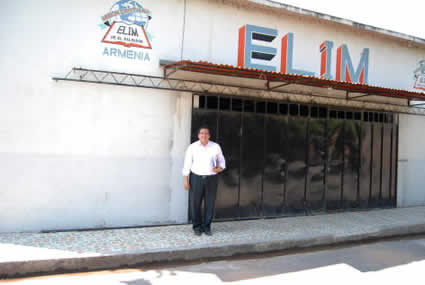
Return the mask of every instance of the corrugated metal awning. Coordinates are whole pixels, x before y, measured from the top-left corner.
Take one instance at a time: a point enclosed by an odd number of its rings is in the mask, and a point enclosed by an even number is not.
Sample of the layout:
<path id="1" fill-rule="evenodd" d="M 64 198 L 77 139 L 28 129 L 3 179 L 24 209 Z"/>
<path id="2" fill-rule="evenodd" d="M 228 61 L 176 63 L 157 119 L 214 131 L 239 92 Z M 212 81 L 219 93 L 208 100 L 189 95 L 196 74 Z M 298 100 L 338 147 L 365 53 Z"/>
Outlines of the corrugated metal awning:
<path id="1" fill-rule="evenodd" d="M 366 95 L 367 96 L 371 95 L 412 100 L 425 100 L 425 93 L 411 91 L 399 89 L 395 89 L 364 84 L 332 80 L 295 74 L 287 74 L 256 69 L 238 67 L 230 65 L 217 64 L 203 61 L 197 61 L 184 60 L 179 62 L 170 63 L 164 66 L 165 71 L 165 75 L 167 75 L 167 71 L 174 70 L 181 70 L 193 72 L 198 72 L 217 75 L 228 76 L 266 80 L 269 89 L 274 89 L 268 84 L 271 82 L 280 82 L 286 84 L 294 84 L 326 88 L 331 88 L 336 90 L 340 90 L 352 93 L 360 93 L 361 95 L 354 97 L 355 98 Z"/>

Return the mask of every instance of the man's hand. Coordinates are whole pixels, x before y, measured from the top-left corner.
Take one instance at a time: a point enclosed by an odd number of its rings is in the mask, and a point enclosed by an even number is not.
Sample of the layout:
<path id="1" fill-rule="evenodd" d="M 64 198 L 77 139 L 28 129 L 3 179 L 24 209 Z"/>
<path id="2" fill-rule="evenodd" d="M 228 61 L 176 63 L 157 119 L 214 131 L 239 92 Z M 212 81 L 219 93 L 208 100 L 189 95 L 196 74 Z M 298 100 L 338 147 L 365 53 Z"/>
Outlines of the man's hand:
<path id="1" fill-rule="evenodd" d="M 190 190 L 190 185 L 189 181 L 188 176 L 184 176 L 184 181 L 183 185 L 185 190 Z"/>
<path id="2" fill-rule="evenodd" d="M 212 172 L 218 173 L 223 171 L 223 169 L 219 167 L 216 167 L 212 169 L 214 171 Z"/>

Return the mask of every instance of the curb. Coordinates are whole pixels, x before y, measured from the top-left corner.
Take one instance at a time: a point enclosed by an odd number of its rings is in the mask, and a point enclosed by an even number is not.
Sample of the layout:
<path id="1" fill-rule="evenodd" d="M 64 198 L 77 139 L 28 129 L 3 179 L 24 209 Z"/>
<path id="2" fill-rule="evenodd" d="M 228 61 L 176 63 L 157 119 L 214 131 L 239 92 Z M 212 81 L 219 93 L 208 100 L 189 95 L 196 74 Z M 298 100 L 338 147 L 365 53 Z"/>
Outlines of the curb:
<path id="1" fill-rule="evenodd" d="M 181 248 L 111 254 L 100 256 L 68 258 L 58 259 L 9 262 L 0 263 L 0 278 L 12 278 L 46 274 L 54 274 L 70 272 L 115 269 L 123 267 L 127 267 L 153 264 L 158 263 L 182 262 L 231 257 L 249 254 L 267 253 L 275 251 L 282 251 L 290 249 L 298 249 L 322 246 L 334 245 L 352 242 L 378 240 L 376 239 L 398 236 L 402 236 L 425 233 L 425 224 L 413 224 L 391 227 L 385 227 L 377 231 L 367 233 L 346 235 L 342 236 L 328 235 L 324 235 L 308 238 L 253 242 L 242 244 L 222 244 L 217 246 Z"/>

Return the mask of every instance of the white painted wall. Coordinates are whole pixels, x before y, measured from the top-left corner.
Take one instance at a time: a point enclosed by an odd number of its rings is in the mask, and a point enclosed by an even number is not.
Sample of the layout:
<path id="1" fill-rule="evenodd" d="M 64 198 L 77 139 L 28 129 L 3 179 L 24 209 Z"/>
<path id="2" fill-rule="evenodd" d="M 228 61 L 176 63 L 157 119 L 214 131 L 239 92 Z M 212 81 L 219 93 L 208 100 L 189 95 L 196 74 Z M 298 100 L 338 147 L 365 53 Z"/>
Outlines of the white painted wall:
<path id="1" fill-rule="evenodd" d="M 425 205 L 425 148 L 424 150 L 425 140 L 424 130 L 425 122 L 425 117 L 421 116 L 407 115 L 400 115 L 399 136 L 399 150 L 398 169 L 399 173 L 398 177 L 397 200 L 397 206 L 402 207 Z"/>
<path id="2" fill-rule="evenodd" d="M 183 58 L 236 65 L 238 29 L 247 23 L 277 29 L 280 38 L 288 32 L 295 33 L 294 66 L 320 72 L 319 44 L 325 40 L 334 40 L 333 73 L 336 47 L 342 43 L 347 43 L 355 66 L 364 47 L 370 48 L 369 76 L 370 84 L 410 89 L 414 70 L 418 60 L 425 58 L 425 50 L 408 47 L 396 41 L 355 31 L 335 24 L 325 24 L 309 18 L 283 15 L 255 9 L 249 9 L 222 1 L 187 0 L 186 26 L 183 32 L 184 0 L 170 0 L 166 1 L 140 0 L 141 4 L 152 11 L 152 17 L 148 30 L 153 36 L 149 63 L 103 55 L 105 47 L 127 48 L 100 42 L 106 31 L 100 28 L 100 17 L 108 12 L 115 0 L 82 1 L 48 0 L 42 2 L 18 0 L 7 2 L 0 22 L 4 28 L 0 30 L 0 183 L 0 232 L 124 226 L 187 222 L 187 193 L 181 187 L 181 171 L 184 151 L 189 143 L 191 118 L 191 94 L 136 88 L 51 81 L 51 75 L 63 76 L 73 67 L 78 67 L 160 75 L 159 59 L 180 60 L 183 46 Z M 425 137 L 419 123 L 411 123 L 423 118 L 401 119 L 401 132 L 407 132 L 406 140 L 401 140 L 400 150 L 406 149 L 409 158 L 407 174 L 400 169 L 399 182 L 408 181 L 413 172 L 417 182 L 424 157 L 416 157 L 409 144 Z M 425 202 L 416 185 L 407 182 L 399 187 L 400 200 L 406 205 Z M 279 39 L 272 44 L 278 48 Z M 137 52 L 141 48 L 129 48 Z M 281 59 L 277 55 L 275 64 Z"/>
<path id="3" fill-rule="evenodd" d="M 10 28 L 0 30 L 1 48 L 0 63 L 0 232 L 127 226 L 187 222 L 187 192 L 183 190 L 181 173 L 184 151 L 190 139 L 191 94 L 148 89 L 52 81 L 50 75 L 63 75 L 74 66 L 127 72 L 159 74 L 159 55 L 176 60 L 180 55 L 183 1 L 169 1 L 174 9 L 153 1 L 145 5 L 154 13 L 149 29 L 154 36 L 151 63 L 145 64 L 127 59 L 106 57 L 101 54 L 105 46 L 114 46 L 100 43 L 105 31 L 99 28 L 100 17 L 110 9 L 114 1 L 43 1 L 42 5 L 35 1 L 22 1 L 6 2 L 8 12 L 1 21 Z M 171 34 L 163 34 L 159 32 L 166 29 Z"/>
<path id="4" fill-rule="evenodd" d="M 334 43 L 331 74 L 335 77 L 336 55 L 337 48 L 342 44 L 347 44 L 354 67 L 357 68 L 363 48 L 369 48 L 369 84 L 379 86 L 404 89 L 413 89 L 413 73 L 420 59 L 425 59 L 425 49 L 410 47 L 405 43 L 387 38 L 381 35 L 355 30 L 351 27 L 332 23 L 325 23 L 314 18 L 299 16 L 292 16 L 263 9 L 248 9 L 239 4 L 223 4 L 217 5 L 216 1 L 192 0 L 187 6 L 187 15 L 185 37 L 185 46 L 183 57 L 187 59 L 200 60 L 223 64 L 237 65 L 238 43 L 238 29 L 247 24 L 275 29 L 279 32 L 277 37 L 269 46 L 278 49 L 278 54 L 272 61 L 270 65 L 277 66 L 277 71 L 280 71 L 280 50 L 281 38 L 289 32 L 294 33 L 294 52 L 293 59 L 295 68 L 313 71 L 317 76 L 320 72 L 320 44 L 327 39 Z"/>

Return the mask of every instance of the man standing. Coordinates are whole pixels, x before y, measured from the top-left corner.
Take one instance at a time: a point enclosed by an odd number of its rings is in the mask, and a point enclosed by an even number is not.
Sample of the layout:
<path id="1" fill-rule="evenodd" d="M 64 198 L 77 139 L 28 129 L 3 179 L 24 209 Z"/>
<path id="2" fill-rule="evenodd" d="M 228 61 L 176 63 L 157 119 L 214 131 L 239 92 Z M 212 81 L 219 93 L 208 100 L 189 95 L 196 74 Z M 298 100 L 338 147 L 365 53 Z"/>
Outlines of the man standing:
<path id="1" fill-rule="evenodd" d="M 204 126 L 198 129 L 198 140 L 190 145 L 186 152 L 183 171 L 184 181 L 184 188 L 190 191 L 190 208 L 194 233 L 199 236 L 203 231 L 207 235 L 212 235 L 211 228 L 211 224 L 214 214 L 214 206 L 216 198 L 217 187 L 218 183 L 216 174 L 225 170 L 225 160 L 221 148 L 217 143 L 210 141 L 210 133 L 209 128 Z M 204 215 L 202 215 L 201 210 L 202 199 L 204 202 Z"/>

